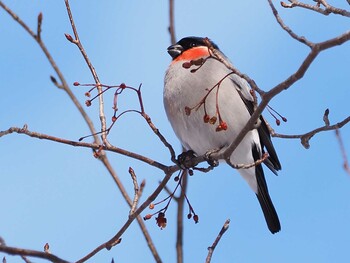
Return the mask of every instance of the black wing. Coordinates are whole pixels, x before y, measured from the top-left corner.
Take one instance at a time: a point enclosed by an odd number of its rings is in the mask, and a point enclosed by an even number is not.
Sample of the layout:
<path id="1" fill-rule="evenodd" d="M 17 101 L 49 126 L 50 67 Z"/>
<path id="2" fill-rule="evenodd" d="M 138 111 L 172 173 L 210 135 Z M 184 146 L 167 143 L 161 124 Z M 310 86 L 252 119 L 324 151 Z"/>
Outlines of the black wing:
<path id="1" fill-rule="evenodd" d="M 273 173 L 277 175 L 277 171 L 281 169 L 281 165 L 274 147 L 272 143 L 270 134 L 265 120 L 262 115 L 258 118 L 260 119 L 260 124 L 258 128 L 257 128 L 259 136 L 262 152 L 263 153 L 265 153 L 265 148 L 269 156 L 264 162 L 264 163 Z M 232 82 L 233 81 L 237 88 L 237 90 L 249 113 L 252 115 L 254 111 L 254 106 L 253 101 L 250 100 L 244 96 L 244 87 L 242 87 L 242 83 L 235 78 L 231 78 Z M 261 158 L 260 156 L 258 159 Z M 236 77 L 238 77 L 237 74 Z"/>

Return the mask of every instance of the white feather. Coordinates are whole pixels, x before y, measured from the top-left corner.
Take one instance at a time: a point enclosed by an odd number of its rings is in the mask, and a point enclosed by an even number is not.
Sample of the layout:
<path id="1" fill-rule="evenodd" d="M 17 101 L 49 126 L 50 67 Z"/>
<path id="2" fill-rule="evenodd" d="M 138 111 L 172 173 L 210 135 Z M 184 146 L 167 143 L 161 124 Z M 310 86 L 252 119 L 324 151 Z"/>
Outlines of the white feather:
<path id="1" fill-rule="evenodd" d="M 214 88 L 205 100 L 205 105 L 207 113 L 210 117 L 216 116 L 216 105 L 218 105 L 222 119 L 226 122 L 228 127 L 226 131 L 216 131 L 218 120 L 214 125 L 204 122 L 204 105 L 201 105 L 198 110 L 192 110 L 190 115 L 186 115 L 185 107 L 193 108 L 201 101 L 216 84 L 230 72 L 220 61 L 213 59 L 208 59 L 200 69 L 193 73 L 182 66 L 182 61 L 172 63 L 166 73 L 165 79 L 164 98 L 164 105 L 169 120 L 177 136 L 180 140 L 183 146 L 188 150 L 193 150 L 197 155 L 202 155 L 209 151 L 227 147 L 235 138 L 250 118 L 250 114 L 247 109 L 238 92 L 235 82 L 240 86 L 242 95 L 247 99 L 252 100 L 247 82 L 243 79 L 236 75 L 232 75 L 224 79 L 218 88 Z M 261 154 L 259 136 L 257 130 L 252 130 L 245 137 L 231 156 L 230 161 L 235 164 L 249 164 L 254 162 L 252 154 L 252 145 L 256 144 Z M 247 169 L 239 169 L 240 173 L 255 193 L 258 193 L 257 184 L 255 173 L 255 167 Z M 191 69 L 197 68 L 199 66 L 192 66 Z M 218 96 L 218 103 L 216 103 L 216 96 Z"/>

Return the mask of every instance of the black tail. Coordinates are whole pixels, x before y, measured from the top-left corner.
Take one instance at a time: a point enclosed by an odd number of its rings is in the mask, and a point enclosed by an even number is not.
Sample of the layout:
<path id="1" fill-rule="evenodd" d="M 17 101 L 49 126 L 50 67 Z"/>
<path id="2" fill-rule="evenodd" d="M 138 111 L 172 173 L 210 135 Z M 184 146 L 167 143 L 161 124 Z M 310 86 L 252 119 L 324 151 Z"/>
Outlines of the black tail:
<path id="1" fill-rule="evenodd" d="M 257 165 L 255 168 L 256 172 L 256 176 L 258 188 L 258 193 L 256 194 L 263 212 L 266 222 L 270 231 L 274 234 L 280 231 L 281 227 L 279 219 L 273 204 L 269 195 L 267 185 L 265 179 L 264 173 L 261 165 Z M 256 160 L 260 158 L 256 145 L 254 145 L 253 148 L 253 156 Z"/>
<path id="2" fill-rule="evenodd" d="M 270 231 L 274 234 L 280 231 L 281 227 L 278 216 L 271 200 L 268 193 L 266 192 L 262 193 L 262 192 L 259 187 L 259 192 L 257 196 L 258 199 L 264 214 L 266 222 Z"/>

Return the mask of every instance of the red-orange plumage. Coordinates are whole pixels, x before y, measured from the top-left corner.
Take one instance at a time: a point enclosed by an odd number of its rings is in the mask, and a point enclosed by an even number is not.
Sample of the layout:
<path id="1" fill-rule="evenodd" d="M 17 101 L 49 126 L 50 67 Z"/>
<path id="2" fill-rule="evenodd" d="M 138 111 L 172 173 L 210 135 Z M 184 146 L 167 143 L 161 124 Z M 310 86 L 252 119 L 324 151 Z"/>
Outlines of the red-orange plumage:
<path id="1" fill-rule="evenodd" d="M 194 60 L 198 59 L 202 57 L 206 57 L 209 56 L 209 52 L 208 47 L 202 46 L 198 47 L 195 47 L 185 51 L 180 55 L 174 59 L 172 63 L 177 63 L 175 62 L 186 60 L 184 61 Z"/>

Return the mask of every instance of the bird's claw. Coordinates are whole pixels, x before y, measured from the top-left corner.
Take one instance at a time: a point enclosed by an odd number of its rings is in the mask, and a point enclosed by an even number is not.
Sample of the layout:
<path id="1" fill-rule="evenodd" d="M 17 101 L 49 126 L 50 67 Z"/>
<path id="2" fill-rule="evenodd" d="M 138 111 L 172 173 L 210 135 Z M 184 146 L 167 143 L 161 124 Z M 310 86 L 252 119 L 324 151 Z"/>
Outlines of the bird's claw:
<path id="1" fill-rule="evenodd" d="M 218 152 L 221 149 L 213 149 L 215 150 L 210 150 L 205 153 L 204 156 L 204 157 L 208 164 L 212 167 L 217 167 L 219 165 L 219 161 L 215 159 L 212 158 L 211 155 Z"/>

